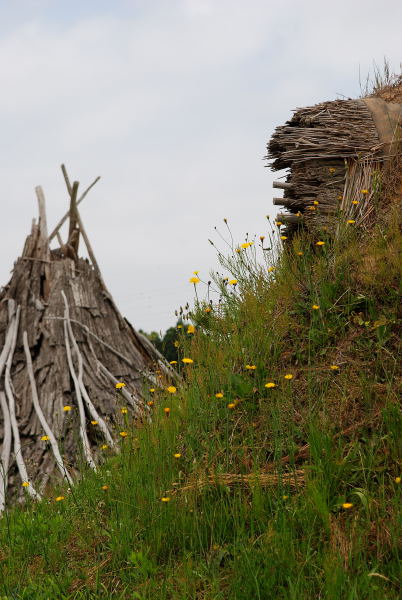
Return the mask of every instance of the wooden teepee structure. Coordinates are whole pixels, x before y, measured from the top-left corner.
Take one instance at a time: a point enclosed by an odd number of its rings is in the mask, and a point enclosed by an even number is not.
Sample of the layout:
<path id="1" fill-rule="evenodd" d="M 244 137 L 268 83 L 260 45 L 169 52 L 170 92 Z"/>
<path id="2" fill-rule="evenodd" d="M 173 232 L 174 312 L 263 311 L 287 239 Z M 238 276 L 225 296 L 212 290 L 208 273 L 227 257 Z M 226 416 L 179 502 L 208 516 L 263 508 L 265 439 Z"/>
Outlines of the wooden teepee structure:
<path id="1" fill-rule="evenodd" d="M 86 463 L 95 470 L 102 449 L 118 449 L 117 440 L 127 421 L 148 418 L 148 408 L 143 399 L 143 385 L 157 385 L 162 372 L 172 376 L 170 367 L 145 337 L 138 333 L 120 313 L 105 285 L 79 213 L 79 204 L 99 178 L 78 198 L 78 181 L 71 184 L 64 166 L 62 167 L 70 202 L 70 209 L 49 236 L 47 228 L 44 194 L 41 187 L 36 188 L 39 207 L 39 223 L 33 221 L 31 233 L 27 237 L 21 257 L 16 261 L 10 282 L 0 290 L 0 437 L 2 441 L 0 463 L 0 513 L 4 508 L 7 496 L 22 496 L 25 492 L 36 498 L 40 497 L 53 474 L 57 473 L 71 485 L 81 465 Z M 79 258 L 78 248 L 81 237 L 85 242 L 90 260 Z M 69 219 L 68 240 L 64 245 L 59 232 L 61 225 Z M 57 237 L 59 244 L 57 249 L 50 249 L 50 242 Z M 126 385 L 116 392 L 116 385 L 122 381 Z"/>

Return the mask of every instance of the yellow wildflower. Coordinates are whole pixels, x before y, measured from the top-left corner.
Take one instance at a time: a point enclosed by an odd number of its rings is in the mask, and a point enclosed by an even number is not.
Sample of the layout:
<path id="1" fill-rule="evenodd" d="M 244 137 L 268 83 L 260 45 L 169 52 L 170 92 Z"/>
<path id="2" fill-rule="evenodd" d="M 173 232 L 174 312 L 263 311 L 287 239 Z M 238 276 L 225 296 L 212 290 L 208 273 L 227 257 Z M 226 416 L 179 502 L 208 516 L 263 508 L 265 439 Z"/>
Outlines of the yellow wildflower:
<path id="1" fill-rule="evenodd" d="M 365 195 L 369 194 L 369 190 L 365 189 L 363 189 L 362 188 L 361 193 Z"/>
<path id="2" fill-rule="evenodd" d="M 233 286 L 237 285 L 238 281 L 235 279 L 233 279 L 228 282 L 228 283 Z"/>
<path id="3" fill-rule="evenodd" d="M 66 498 L 63 496 L 59 496 L 55 498 L 55 501 L 58 502 L 62 501 Z"/>
<path id="4" fill-rule="evenodd" d="M 205 310 L 206 313 L 208 313 L 212 311 L 212 308 L 211 307 L 207 307 Z"/>
<path id="5" fill-rule="evenodd" d="M 149 407 L 155 406 L 154 405 L 154 401 L 150 400 L 152 401 L 148 401 L 147 404 Z"/>
<path id="6" fill-rule="evenodd" d="M 199 271 L 197 270 L 192 272 L 194 273 L 193 274 L 197 276 L 199 273 Z"/>
<path id="7" fill-rule="evenodd" d="M 189 358 L 183 358 L 182 361 L 183 363 L 188 364 L 192 364 L 194 362 L 193 359 Z"/>
<path id="8" fill-rule="evenodd" d="M 293 374 L 286 374 L 284 377 L 285 379 L 290 380 L 293 378 Z"/>
<path id="9" fill-rule="evenodd" d="M 107 491 L 109 488 L 110 487 L 106 485 L 102 485 L 104 486 L 101 486 L 101 488 L 103 491 Z"/>
<path id="10" fill-rule="evenodd" d="M 234 403 L 230 403 L 226 406 L 231 410 L 233 410 L 235 408 L 236 404 Z"/>
<path id="11" fill-rule="evenodd" d="M 280 236 L 280 239 L 283 240 L 283 241 L 288 239 L 287 236 Z"/>
<path id="12" fill-rule="evenodd" d="M 395 482 L 395 483 L 399 484 L 401 482 L 401 478 L 402 477 L 398 476 L 397 477 L 396 476 L 394 480 Z"/>
<path id="13" fill-rule="evenodd" d="M 346 222 L 349 224 L 355 224 L 355 220 L 351 219 L 350 219 Z"/>
<path id="14" fill-rule="evenodd" d="M 276 221 L 275 224 L 275 225 L 279 227 L 284 224 L 280 221 Z"/>
<path id="15" fill-rule="evenodd" d="M 302 256 L 304 254 L 302 253 L 304 252 L 301 251 L 297 252 L 297 254 L 298 256 Z"/>
<path id="16" fill-rule="evenodd" d="M 353 503 L 351 503 L 345 502 L 347 503 L 343 503 L 342 506 L 345 509 L 349 509 L 353 507 Z"/>
<path id="17" fill-rule="evenodd" d="M 336 171 L 336 169 L 332 167 L 331 166 L 328 170 L 330 174 L 334 174 Z"/>
<path id="18" fill-rule="evenodd" d="M 176 340 L 174 341 L 174 345 L 177 349 L 178 348 L 180 344 L 178 340 Z"/>
<path id="19" fill-rule="evenodd" d="M 180 324 L 178 326 L 177 324 L 177 329 L 182 329 L 183 326 Z"/>
<path id="20" fill-rule="evenodd" d="M 91 423 L 93 426 L 98 425 L 98 421 L 96 420 L 92 420 Z"/>
<path id="21" fill-rule="evenodd" d="M 323 241 L 317 241 L 316 244 L 317 246 L 321 246 L 325 245 L 325 242 Z"/>
<path id="22" fill-rule="evenodd" d="M 254 370 L 256 369 L 256 365 L 245 365 L 245 368 L 248 370 Z"/>
<path id="23" fill-rule="evenodd" d="M 215 394 L 215 397 L 218 398 L 223 398 L 224 396 L 225 395 L 221 392 L 219 392 Z"/>
<path id="24" fill-rule="evenodd" d="M 313 306 L 312 304 L 312 309 L 317 310 L 321 307 L 320 306 L 315 304 Z"/>
<path id="25" fill-rule="evenodd" d="M 261 242 L 263 242 L 265 238 L 265 236 L 261 235 L 259 239 L 260 239 Z"/>
<path id="26" fill-rule="evenodd" d="M 240 254 L 241 250 L 240 248 L 236 248 L 235 250 L 238 254 L 239 252 Z"/>
<path id="27" fill-rule="evenodd" d="M 359 201 L 357 200 L 353 200 L 351 203 L 354 205 L 358 205 L 359 203 Z"/>
<path id="28" fill-rule="evenodd" d="M 162 497 L 161 500 L 161 502 L 166 503 L 168 503 L 170 501 L 170 497 Z"/>
<path id="29" fill-rule="evenodd" d="M 44 435 L 42 436 L 41 437 L 41 441 L 47 441 L 49 440 L 49 436 L 45 435 Z"/>
<path id="30" fill-rule="evenodd" d="M 341 368 L 337 365 L 331 365 L 330 368 L 332 370 L 338 370 Z"/>
<path id="31" fill-rule="evenodd" d="M 338 195 L 337 200 L 342 201 L 343 200 L 343 196 L 339 196 Z"/>
<path id="32" fill-rule="evenodd" d="M 174 456 L 174 458 L 178 459 L 181 458 L 182 454 L 180 453 L 175 453 Z"/>
<path id="33" fill-rule="evenodd" d="M 272 272 L 276 269 L 274 268 L 276 267 L 272 266 L 268 268 L 268 272 Z"/>
<path id="34" fill-rule="evenodd" d="M 150 393 L 154 393 L 155 392 L 155 388 L 150 388 L 149 391 Z"/>
<path id="35" fill-rule="evenodd" d="M 194 334 L 195 332 L 195 326 L 191 324 L 190 324 L 187 329 L 187 333 L 190 334 Z"/>
<path id="36" fill-rule="evenodd" d="M 104 450 L 108 449 L 108 445 L 107 444 L 103 444 L 101 447 L 102 450 Z"/>
<path id="37" fill-rule="evenodd" d="M 169 407 L 165 407 L 164 410 L 165 415 L 168 417 L 170 413 L 170 409 Z"/>
<path id="38" fill-rule="evenodd" d="M 25 481 L 23 482 L 22 483 L 22 487 L 29 487 L 30 485 L 30 483 L 26 481 Z"/>
<path id="39" fill-rule="evenodd" d="M 265 384 L 265 387 L 268 388 L 273 388 L 277 385 L 273 382 L 269 382 Z"/>
<path id="40" fill-rule="evenodd" d="M 288 499 L 288 495 L 283 495 L 283 500 L 287 500 Z"/>
<path id="41" fill-rule="evenodd" d="M 241 244 L 241 248 L 244 249 L 245 249 L 253 245 L 253 242 L 249 242 Z"/>
<path id="42" fill-rule="evenodd" d="M 125 431 L 121 431 L 120 434 L 120 436 L 124 438 L 128 436 L 128 433 Z"/>
<path id="43" fill-rule="evenodd" d="M 123 382 L 118 382 L 120 383 L 117 383 L 115 387 L 117 388 L 115 389 L 121 389 L 127 385 Z"/>
<path id="44" fill-rule="evenodd" d="M 197 284 L 200 282 L 200 279 L 196 276 L 192 277 L 189 280 L 190 283 Z"/>
<path id="45" fill-rule="evenodd" d="M 65 405 L 63 408 L 64 411 L 66 412 L 71 411 L 72 407 L 68 405 Z"/>
<path id="46" fill-rule="evenodd" d="M 171 360 L 169 364 L 173 365 L 177 364 L 177 361 L 175 360 Z"/>
<path id="47" fill-rule="evenodd" d="M 315 211 L 316 209 L 316 207 L 314 206 L 309 206 L 308 205 L 307 210 L 311 211 Z"/>
<path id="48" fill-rule="evenodd" d="M 315 200 L 314 202 L 313 200 L 313 205 L 319 205 L 319 201 Z"/>
<path id="49" fill-rule="evenodd" d="M 121 408 L 121 412 L 122 414 L 126 414 L 128 413 L 128 409 L 126 407 L 122 407 L 124 408 Z"/>

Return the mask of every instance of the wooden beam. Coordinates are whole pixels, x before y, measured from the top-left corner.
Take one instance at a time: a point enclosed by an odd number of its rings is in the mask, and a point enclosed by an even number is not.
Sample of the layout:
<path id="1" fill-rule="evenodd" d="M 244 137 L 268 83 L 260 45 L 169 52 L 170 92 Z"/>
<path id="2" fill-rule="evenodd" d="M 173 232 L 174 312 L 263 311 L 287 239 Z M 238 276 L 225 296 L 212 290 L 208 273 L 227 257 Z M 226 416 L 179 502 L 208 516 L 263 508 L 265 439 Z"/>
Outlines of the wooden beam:
<path id="1" fill-rule="evenodd" d="M 293 187 L 292 184 L 284 182 L 278 181 L 274 181 L 273 184 L 273 188 L 284 189 L 290 189 Z"/>
<path id="2" fill-rule="evenodd" d="M 69 231 L 67 244 L 71 246 L 76 254 L 78 253 L 79 239 L 78 219 L 77 200 L 77 194 L 78 190 L 79 182 L 75 181 L 72 186 L 70 200 L 70 207 L 69 216 L 70 220 L 69 225 Z"/>
<path id="3" fill-rule="evenodd" d="M 49 236 L 49 244 L 55 236 L 56 236 L 58 231 L 69 217 L 69 211 L 68 211 L 57 224 L 56 226 Z M 77 208 L 79 205 L 84 199 L 88 193 L 96 183 L 100 180 L 101 176 L 98 176 L 83 193 L 76 202 Z M 67 186 L 67 182 L 66 180 L 66 184 Z"/>
<path id="4" fill-rule="evenodd" d="M 277 221 L 280 221 L 284 223 L 299 224 L 303 222 L 303 218 L 302 216 L 298 216 L 294 214 L 288 214 L 278 213 L 276 217 Z"/>
<path id="5" fill-rule="evenodd" d="M 279 206 L 292 207 L 301 205 L 299 201 L 299 200 L 292 199 L 278 198 L 273 198 L 273 205 L 275 206 Z"/>

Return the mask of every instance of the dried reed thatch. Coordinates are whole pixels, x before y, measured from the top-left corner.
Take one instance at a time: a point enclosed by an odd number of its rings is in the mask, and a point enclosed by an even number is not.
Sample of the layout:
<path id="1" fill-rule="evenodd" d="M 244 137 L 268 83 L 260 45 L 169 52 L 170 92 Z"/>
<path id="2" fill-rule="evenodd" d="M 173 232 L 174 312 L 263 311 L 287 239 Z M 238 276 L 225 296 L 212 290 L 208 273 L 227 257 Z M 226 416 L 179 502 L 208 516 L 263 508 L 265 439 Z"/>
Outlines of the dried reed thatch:
<path id="1" fill-rule="evenodd" d="M 16 261 L 10 282 L 0 291 L 0 432 L 3 441 L 0 464 L 0 513 L 8 496 L 22 495 L 24 489 L 34 498 L 39 498 L 57 468 L 71 486 L 82 463 L 96 470 L 101 447 L 117 448 L 116 440 L 126 421 L 148 418 L 148 409 L 142 398 L 144 381 L 159 385 L 155 369 L 173 375 L 171 368 L 149 342 L 122 317 L 105 285 L 77 207 L 92 186 L 78 199 L 78 182 L 71 185 L 64 167 L 63 171 L 70 198 L 70 210 L 49 236 L 47 230 L 44 194 L 40 187 L 36 188 L 39 205 L 39 223 L 34 222 L 20 258 Z M 91 261 L 77 257 L 80 237 L 84 239 Z M 69 221 L 68 239 L 64 245 L 58 229 L 67 217 Z M 50 242 L 57 236 L 60 246 L 50 250 Z M 116 394 L 115 385 L 121 381 L 127 384 Z M 124 416 L 119 410 L 123 406 L 128 408 Z"/>
<path id="2" fill-rule="evenodd" d="M 338 100 L 296 110 L 293 116 L 285 125 L 277 127 L 268 145 L 267 157 L 273 170 L 290 169 L 285 182 L 274 182 L 274 188 L 284 189 L 284 198 L 274 198 L 273 203 L 284 207 L 290 212 L 278 214 L 276 219 L 287 226 L 287 233 L 294 233 L 301 225 L 313 229 L 336 230 L 334 216 L 341 212 L 350 219 L 356 216 L 360 222 L 368 221 L 370 212 L 370 200 L 373 196 L 372 175 L 381 169 L 385 161 L 401 152 L 402 94 L 392 96 L 392 102 L 387 101 L 390 91 L 387 87 L 386 99 L 377 96 L 354 100 Z M 353 210 L 350 206 L 351 200 L 357 200 L 359 208 Z M 402 90 L 400 78 L 393 87 Z M 369 196 L 362 197 L 361 190 L 368 190 Z"/>

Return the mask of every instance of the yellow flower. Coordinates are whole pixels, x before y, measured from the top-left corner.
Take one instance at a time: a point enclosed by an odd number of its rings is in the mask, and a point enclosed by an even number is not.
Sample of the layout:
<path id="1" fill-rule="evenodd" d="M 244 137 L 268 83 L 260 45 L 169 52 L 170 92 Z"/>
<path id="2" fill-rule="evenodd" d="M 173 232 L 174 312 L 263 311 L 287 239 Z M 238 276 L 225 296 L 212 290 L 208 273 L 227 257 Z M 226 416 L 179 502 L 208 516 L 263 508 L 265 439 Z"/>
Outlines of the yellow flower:
<path id="1" fill-rule="evenodd" d="M 244 249 L 245 249 L 253 245 L 253 242 L 249 242 L 241 244 L 241 248 Z"/>
<path id="2" fill-rule="evenodd" d="M 194 273 L 193 274 L 197 276 L 199 273 L 199 271 L 197 270 L 192 272 Z"/>
<path id="3" fill-rule="evenodd" d="M 302 256 L 304 254 L 302 253 L 304 252 L 301 251 L 297 252 L 297 254 L 298 256 Z"/>
<path id="4" fill-rule="evenodd" d="M 49 440 L 49 436 L 45 435 L 44 435 L 41 437 L 41 441 L 47 441 Z"/>
<path id="5" fill-rule="evenodd" d="M 369 190 L 365 189 L 363 189 L 362 188 L 361 193 L 365 195 L 369 194 Z"/>
<path id="6" fill-rule="evenodd" d="M 296 214 L 295 212 L 295 216 L 300 217 L 302 216 L 302 214 L 299 210 Z"/>
<path id="7" fill-rule="evenodd" d="M 180 453 L 175 453 L 174 456 L 174 458 L 178 459 L 181 458 L 182 454 Z"/>
<path id="8" fill-rule="evenodd" d="M 155 406 L 154 405 L 154 401 L 150 400 L 152 401 L 148 401 L 147 404 L 149 407 Z"/>
<path id="9" fill-rule="evenodd" d="M 265 238 L 265 236 L 261 235 L 259 239 L 260 239 L 261 242 L 263 242 Z"/>
<path id="10" fill-rule="evenodd" d="M 224 396 L 225 395 L 221 392 L 219 392 L 215 394 L 215 397 L 218 398 L 223 398 Z"/>
<path id="11" fill-rule="evenodd" d="M 284 224 L 280 221 L 276 221 L 275 224 L 275 225 L 279 227 Z"/>
<path id="12" fill-rule="evenodd" d="M 26 481 L 22 482 L 22 487 L 29 487 L 30 483 Z"/>
<path id="13" fill-rule="evenodd" d="M 177 324 L 177 329 L 182 329 L 183 326 L 180 324 L 178 326 Z"/>
<path id="14" fill-rule="evenodd" d="M 268 268 L 268 272 L 272 272 L 276 269 L 274 268 L 276 267 L 272 266 Z"/>
<path id="15" fill-rule="evenodd" d="M 343 502 L 342 507 L 345 509 L 349 509 L 353 507 L 353 503 L 346 503 L 348 502 L 344 503 Z"/>
<path id="16" fill-rule="evenodd" d="M 93 426 L 97 425 L 98 423 L 98 421 L 96 420 L 92 420 L 91 423 Z"/>
<path id="17" fill-rule="evenodd" d="M 188 364 L 192 364 L 194 362 L 193 359 L 189 358 L 183 358 L 182 361 L 183 363 Z"/>
<path id="18" fill-rule="evenodd" d="M 248 370 L 255 370 L 256 368 L 256 366 L 254 365 L 245 365 L 245 368 Z"/>
<path id="19" fill-rule="evenodd" d="M 355 220 L 351 219 L 350 219 L 346 222 L 349 224 L 355 224 Z"/>
<path id="20" fill-rule="evenodd" d="M 162 497 L 161 500 L 161 502 L 166 503 L 168 503 L 170 501 L 170 497 Z"/>
<path id="21" fill-rule="evenodd" d="M 115 389 L 121 389 L 127 385 L 123 382 L 118 382 L 120 383 L 117 383 L 115 387 L 117 388 Z"/>
<path id="22" fill-rule="evenodd" d="M 120 436 L 124 438 L 128 436 L 128 433 L 125 431 L 121 431 L 120 434 Z"/>
<path id="23" fill-rule="evenodd" d="M 178 348 L 180 344 L 178 340 L 176 340 L 174 341 L 174 345 L 177 349 Z"/>
<path id="24" fill-rule="evenodd" d="M 336 171 L 336 169 L 332 167 L 331 166 L 328 170 L 330 174 L 334 174 Z"/>
<path id="25" fill-rule="evenodd" d="M 64 411 L 66 412 L 71 411 L 72 407 L 68 405 L 65 405 L 63 408 Z"/>
<path id="26" fill-rule="evenodd" d="M 401 478 L 402 477 L 398 476 L 397 477 L 396 476 L 394 480 L 395 482 L 395 483 L 399 484 L 401 482 Z"/>
<path id="27" fill-rule="evenodd" d="M 287 500 L 288 499 L 288 495 L 283 495 L 283 500 Z"/>
<path id="28" fill-rule="evenodd" d="M 108 449 L 108 445 L 107 444 L 103 444 L 101 447 L 102 450 L 104 450 Z"/>
<path id="29" fill-rule="evenodd" d="M 265 384 L 265 387 L 268 388 L 273 388 L 277 385 L 273 382 L 269 382 Z"/>
<path id="30" fill-rule="evenodd" d="M 337 200 L 342 201 L 343 200 L 343 196 L 339 196 L 338 195 Z"/>
<path id="31" fill-rule="evenodd" d="M 62 501 L 66 498 L 63 496 L 59 496 L 55 498 L 55 501 L 58 502 Z"/>
<path id="32" fill-rule="evenodd" d="M 313 205 L 319 205 L 319 201 L 315 201 L 317 200 L 313 201 Z"/>
<path id="33" fill-rule="evenodd" d="M 330 368 L 332 370 L 338 370 L 341 368 L 337 365 L 331 365 Z"/>
<path id="34" fill-rule="evenodd" d="M 358 205 L 359 203 L 359 201 L 357 200 L 353 200 L 351 203 L 354 205 Z"/>
<path id="35" fill-rule="evenodd" d="M 126 407 L 122 407 L 124 408 L 121 408 L 121 412 L 122 414 L 126 414 L 128 413 L 128 409 Z"/>
<path id="36" fill-rule="evenodd" d="M 312 309 L 317 310 L 321 307 L 320 306 L 315 304 L 313 306 L 312 304 Z"/>
<path id="37" fill-rule="evenodd" d="M 150 393 L 154 393 L 155 392 L 155 388 L 150 388 L 149 391 Z"/>
<path id="38" fill-rule="evenodd" d="M 205 310 L 206 314 L 207 313 L 211 312 L 212 308 L 211 307 L 207 307 Z"/>
<path id="39" fill-rule="evenodd" d="M 280 236 L 280 239 L 283 240 L 283 241 L 288 239 L 287 236 Z"/>
<path id="40" fill-rule="evenodd" d="M 195 326 L 190 324 L 187 329 L 187 333 L 190 334 L 194 334 L 195 332 Z"/>
<path id="41" fill-rule="evenodd" d="M 165 407 L 164 410 L 165 415 L 168 416 L 169 416 L 170 412 L 170 408 L 169 407 Z"/>
<path id="42" fill-rule="evenodd" d="M 233 410 L 235 408 L 236 404 L 234 403 L 230 403 L 226 406 L 231 410 Z"/>
<path id="43" fill-rule="evenodd" d="M 177 361 L 175 360 L 171 360 L 169 364 L 173 365 L 177 364 Z"/>
<path id="44" fill-rule="evenodd" d="M 317 241 L 316 244 L 317 246 L 321 246 L 325 245 L 325 242 L 323 241 Z"/>
<path id="45" fill-rule="evenodd" d="M 293 374 L 286 374 L 284 377 L 285 379 L 290 380 L 293 378 Z"/>
<path id="46" fill-rule="evenodd" d="M 189 280 L 190 283 L 197 284 L 200 282 L 200 279 L 196 276 L 192 277 Z"/>
<path id="47" fill-rule="evenodd" d="M 102 485 L 104 486 L 101 486 L 101 488 L 103 491 L 107 491 L 109 488 L 110 487 L 106 485 Z"/>
<path id="48" fill-rule="evenodd" d="M 233 279 L 229 281 L 229 284 L 233 286 L 237 285 L 238 281 L 235 279 Z"/>
<path id="49" fill-rule="evenodd" d="M 236 248 L 235 250 L 238 254 L 239 252 L 240 254 L 241 250 L 240 248 Z"/>
<path id="50" fill-rule="evenodd" d="M 307 210 L 314 211 L 316 210 L 316 207 L 314 206 L 309 206 L 308 205 Z"/>

